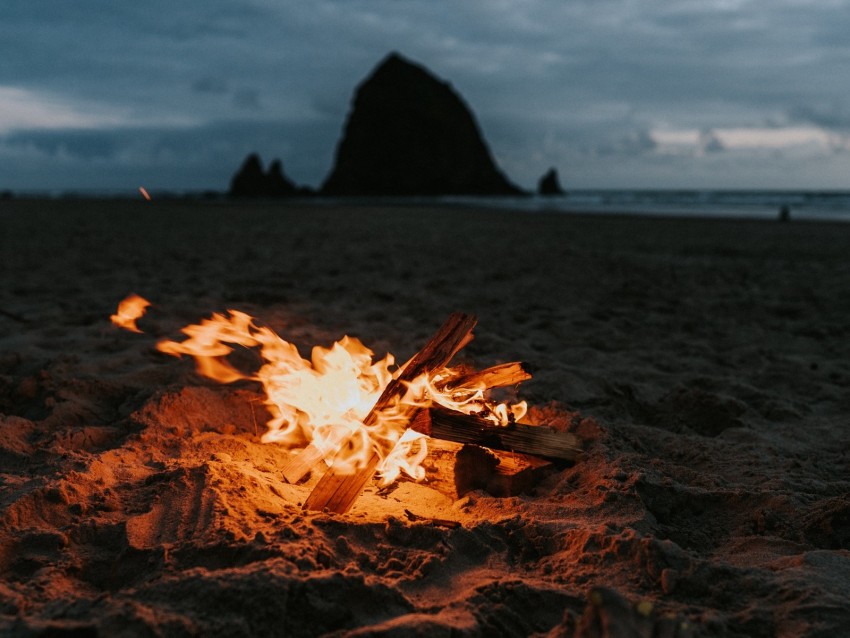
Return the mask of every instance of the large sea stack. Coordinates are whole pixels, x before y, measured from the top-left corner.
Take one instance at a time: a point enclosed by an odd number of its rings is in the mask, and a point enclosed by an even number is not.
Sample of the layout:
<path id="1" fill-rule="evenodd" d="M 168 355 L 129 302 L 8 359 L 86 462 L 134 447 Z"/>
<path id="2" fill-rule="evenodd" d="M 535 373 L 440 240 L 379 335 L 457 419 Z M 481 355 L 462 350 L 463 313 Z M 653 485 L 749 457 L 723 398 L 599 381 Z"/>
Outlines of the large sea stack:
<path id="1" fill-rule="evenodd" d="M 357 88 L 343 136 L 337 148 L 334 167 L 321 189 L 323 195 L 342 196 L 490 195 L 508 195 L 523 194 L 520 189 L 508 181 L 497 167 L 471 111 L 449 84 L 436 78 L 426 69 L 393 52 Z"/>

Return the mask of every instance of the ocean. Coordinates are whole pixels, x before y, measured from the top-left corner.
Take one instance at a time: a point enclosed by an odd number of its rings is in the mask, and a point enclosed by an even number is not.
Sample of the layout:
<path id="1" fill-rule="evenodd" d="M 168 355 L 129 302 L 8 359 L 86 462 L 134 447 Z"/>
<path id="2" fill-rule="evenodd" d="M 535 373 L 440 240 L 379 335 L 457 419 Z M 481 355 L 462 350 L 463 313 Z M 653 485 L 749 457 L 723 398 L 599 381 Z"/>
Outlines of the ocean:
<path id="1" fill-rule="evenodd" d="M 437 200 L 449 204 L 459 204 L 521 210 L 531 213 L 538 212 L 586 213 L 599 214 L 627 214 L 653 216 L 705 217 L 751 219 L 778 219 L 781 207 L 787 207 L 792 220 L 829 221 L 850 222 L 850 191 L 770 191 L 748 190 L 571 190 L 565 196 L 543 197 L 444 197 Z"/>

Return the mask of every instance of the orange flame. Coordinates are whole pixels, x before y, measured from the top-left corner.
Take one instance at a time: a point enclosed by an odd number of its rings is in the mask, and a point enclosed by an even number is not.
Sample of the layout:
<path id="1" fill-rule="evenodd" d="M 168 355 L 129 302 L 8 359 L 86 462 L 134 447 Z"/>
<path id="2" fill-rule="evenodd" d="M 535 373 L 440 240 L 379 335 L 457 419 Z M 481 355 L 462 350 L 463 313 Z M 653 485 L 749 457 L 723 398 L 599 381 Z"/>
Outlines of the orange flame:
<path id="1" fill-rule="evenodd" d="M 469 414 L 475 414 L 498 425 L 507 425 L 523 418 L 527 412 L 528 406 L 526 400 L 514 404 L 493 402 L 487 395 L 489 390 L 483 382 L 467 386 L 454 387 L 450 384 L 458 375 L 457 369 L 445 368 L 432 375 L 429 379 L 428 393 L 432 398 L 434 402 L 451 409 Z"/>
<path id="2" fill-rule="evenodd" d="M 332 459 L 337 470 L 353 472 L 365 464 L 374 450 L 391 450 L 378 468 L 384 483 L 391 483 L 402 471 L 417 480 L 424 478 L 422 462 L 427 454 L 426 437 L 405 428 L 411 407 L 426 407 L 434 402 L 468 413 L 476 413 L 497 423 L 508 424 L 525 414 L 526 402 L 511 406 L 488 401 L 485 388 L 447 388 L 447 381 L 459 375 L 445 368 L 430 376 L 422 375 L 407 386 L 405 396 L 365 424 L 364 420 L 393 376 L 394 357 L 390 354 L 379 360 L 358 339 L 346 336 L 328 348 L 314 346 L 309 360 L 302 358 L 295 346 L 280 337 L 268 327 L 257 326 L 251 316 L 230 309 L 227 314 L 218 314 L 181 330 L 188 337 L 181 342 L 164 340 L 156 345 L 159 351 L 179 357 L 185 354 L 193 356 L 199 374 L 223 383 L 245 379 L 259 381 L 265 390 L 267 407 L 272 415 L 261 441 L 281 443 L 294 448 L 314 447 L 328 464 Z M 236 369 L 227 359 L 235 346 L 257 349 L 263 362 L 255 373 L 249 374 Z"/>
<path id="3" fill-rule="evenodd" d="M 151 303 L 137 294 L 132 294 L 119 303 L 116 314 L 111 315 L 110 319 L 114 325 L 136 333 L 143 333 L 136 325 L 136 321 L 145 314 L 146 309 Z"/>

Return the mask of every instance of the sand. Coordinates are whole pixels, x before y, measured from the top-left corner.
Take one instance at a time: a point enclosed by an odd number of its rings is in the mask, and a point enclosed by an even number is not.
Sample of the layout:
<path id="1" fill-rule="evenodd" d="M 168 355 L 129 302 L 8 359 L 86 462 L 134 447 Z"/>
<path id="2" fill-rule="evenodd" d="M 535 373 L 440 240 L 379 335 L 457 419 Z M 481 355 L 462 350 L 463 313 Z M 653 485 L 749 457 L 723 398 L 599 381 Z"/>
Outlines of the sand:
<path id="1" fill-rule="evenodd" d="M 850 258 L 850 225 L 517 214 L 446 207 L 151 201 L 12 201 L 0 210 L 0 636 L 850 636 Z M 191 363 L 155 352 L 158 338 L 178 338 L 180 327 L 227 308 L 243 309 L 306 351 L 349 334 L 400 359 L 410 356 L 453 310 L 477 313 L 476 339 L 460 357 L 478 367 L 517 359 L 531 363 L 536 376 L 520 389 L 540 419 L 577 426 L 587 451 L 582 461 L 549 474 L 530 494 L 498 499 L 478 490 L 456 502 L 425 485 L 404 481 L 388 492 L 370 486 L 346 516 L 301 511 L 311 485 L 286 485 L 278 470 L 288 450 L 259 441 L 265 417 L 256 385 L 221 386 L 197 376 Z M 153 301 L 137 335 L 112 327 L 108 317 L 130 292 Z M 458 521 L 456 530 L 430 524 L 433 517 Z"/>

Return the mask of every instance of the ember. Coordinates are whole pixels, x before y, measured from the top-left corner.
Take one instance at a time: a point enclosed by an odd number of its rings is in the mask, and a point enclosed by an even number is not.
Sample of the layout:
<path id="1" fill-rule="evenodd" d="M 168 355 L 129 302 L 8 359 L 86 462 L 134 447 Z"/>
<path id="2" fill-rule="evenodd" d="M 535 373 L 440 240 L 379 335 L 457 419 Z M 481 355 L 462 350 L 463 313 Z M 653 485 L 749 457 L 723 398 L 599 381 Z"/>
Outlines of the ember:
<path id="1" fill-rule="evenodd" d="M 138 333 L 143 332 L 136 326 L 136 321 L 143 316 L 147 307 L 151 304 L 147 300 L 137 295 L 133 294 L 123 300 L 119 304 L 116 314 L 111 315 L 110 319 L 114 325 Z"/>

